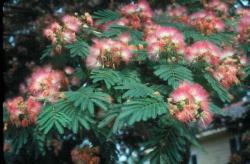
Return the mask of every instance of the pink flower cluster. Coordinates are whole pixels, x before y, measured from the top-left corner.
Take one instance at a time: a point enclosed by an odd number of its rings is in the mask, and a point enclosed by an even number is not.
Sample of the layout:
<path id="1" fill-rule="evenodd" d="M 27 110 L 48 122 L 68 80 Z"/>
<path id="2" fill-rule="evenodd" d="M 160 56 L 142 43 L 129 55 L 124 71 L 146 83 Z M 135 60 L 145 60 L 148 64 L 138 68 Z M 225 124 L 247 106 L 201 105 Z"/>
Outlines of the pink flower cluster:
<path id="1" fill-rule="evenodd" d="M 237 15 L 242 16 L 250 16 L 250 9 L 242 8 L 237 8 L 236 13 Z"/>
<path id="2" fill-rule="evenodd" d="M 250 43 L 250 13 L 249 15 L 245 15 L 241 17 L 239 21 L 237 30 L 238 32 L 238 38 L 239 42 L 243 43 L 245 42 Z"/>
<path id="3" fill-rule="evenodd" d="M 186 48 L 185 53 L 185 58 L 188 62 L 199 61 L 205 61 L 210 64 L 215 65 L 217 65 L 220 59 L 221 53 L 220 49 L 214 44 L 210 42 L 206 41 L 198 41 L 196 42 L 190 46 Z"/>
<path id="4" fill-rule="evenodd" d="M 212 34 L 213 33 L 220 32 L 224 30 L 225 26 L 224 22 L 217 17 L 216 17 L 214 13 L 206 11 L 200 11 L 195 13 L 194 13 L 191 15 L 190 16 L 189 23 L 197 29 L 201 31 L 203 34 L 208 35 Z"/>
<path id="5" fill-rule="evenodd" d="M 247 59 L 246 57 L 237 55 L 235 51 L 229 49 L 225 49 L 222 53 L 219 64 L 215 67 L 210 67 L 209 70 L 215 78 L 216 79 L 226 88 L 230 88 L 233 84 L 237 84 L 241 82 L 240 81 L 239 79 L 244 77 L 245 74 L 241 67 L 245 66 L 247 63 Z"/>
<path id="6" fill-rule="evenodd" d="M 186 7 L 178 5 L 171 5 L 167 7 L 167 11 L 166 11 L 168 16 L 170 16 L 173 20 L 178 22 L 187 23 L 188 21 L 188 15 Z"/>
<path id="7" fill-rule="evenodd" d="M 206 125 L 210 123 L 212 119 L 212 115 L 209 110 L 208 106 L 209 102 L 208 98 L 209 96 L 207 92 L 201 85 L 194 83 L 194 84 L 187 82 L 183 82 L 170 94 L 170 98 L 168 98 L 168 105 L 170 113 L 175 117 L 182 122 L 187 123 L 191 122 L 192 121 L 200 120 Z"/>
<path id="8" fill-rule="evenodd" d="M 236 52 L 228 48 L 222 51 L 222 50 L 212 43 L 207 41 L 199 41 L 197 42 L 196 42 L 192 45 L 186 48 L 184 58 L 185 56 L 186 61 L 191 62 L 193 62 L 204 61 L 211 65 L 209 65 L 208 69 L 215 78 L 216 79 L 226 88 L 230 88 L 233 84 L 237 84 L 241 81 L 239 79 L 243 77 L 244 73 L 242 69 L 246 64 L 247 62 L 247 58 L 242 56 L 236 55 Z"/>
<path id="9" fill-rule="evenodd" d="M 228 12 L 228 5 L 225 3 L 219 0 L 214 0 L 210 1 L 207 5 L 206 3 L 205 7 L 207 10 L 215 12 L 217 16 L 225 18 L 228 14 L 229 10 Z"/>
<path id="10" fill-rule="evenodd" d="M 9 114 L 10 121 L 18 127 L 20 126 L 25 127 L 26 127 L 30 124 L 34 124 L 36 121 L 37 117 L 40 112 L 41 106 L 42 106 L 40 102 L 36 101 L 34 97 L 29 97 L 27 101 L 24 101 L 23 97 L 21 97 L 19 96 L 7 101 L 6 104 L 7 109 Z"/>
<path id="11" fill-rule="evenodd" d="M 141 28 L 146 25 L 146 24 L 151 23 L 151 19 L 153 15 L 153 13 L 147 1 L 145 0 L 139 0 L 139 2 L 138 3 L 126 5 L 121 7 L 120 10 L 120 11 L 123 16 L 121 19 L 116 22 L 119 26 L 120 25 L 131 27 L 136 29 Z"/>
<path id="12" fill-rule="evenodd" d="M 68 82 L 68 81 L 63 72 L 55 70 L 53 70 L 51 66 L 47 66 L 42 68 L 37 68 L 32 74 L 30 79 L 28 81 L 28 89 L 30 93 L 30 94 L 38 99 L 42 99 L 43 100 L 45 99 L 52 102 L 56 101 L 61 95 L 59 91 L 67 86 Z"/>
<path id="13" fill-rule="evenodd" d="M 125 33 L 118 38 L 118 40 L 104 39 L 100 40 L 96 39 L 93 40 L 94 43 L 90 49 L 90 52 L 86 60 L 86 63 L 87 67 L 91 69 L 99 67 L 102 67 L 117 68 L 123 61 L 126 65 L 130 61 L 133 55 L 132 50 L 136 49 L 136 47 L 131 45 L 130 47 L 128 44 L 129 40 L 130 42 L 130 38 L 129 34 Z"/>
<path id="14" fill-rule="evenodd" d="M 161 54 L 165 55 L 167 56 L 163 56 L 169 59 L 170 58 L 175 57 L 177 56 L 169 56 L 169 53 L 172 52 L 176 52 L 179 54 L 183 54 L 185 49 L 185 45 L 184 38 L 183 34 L 173 27 L 166 27 L 156 26 L 154 27 L 156 28 L 149 32 L 145 39 L 148 45 L 147 49 L 148 51 L 149 58 L 152 60 L 159 60 Z"/>

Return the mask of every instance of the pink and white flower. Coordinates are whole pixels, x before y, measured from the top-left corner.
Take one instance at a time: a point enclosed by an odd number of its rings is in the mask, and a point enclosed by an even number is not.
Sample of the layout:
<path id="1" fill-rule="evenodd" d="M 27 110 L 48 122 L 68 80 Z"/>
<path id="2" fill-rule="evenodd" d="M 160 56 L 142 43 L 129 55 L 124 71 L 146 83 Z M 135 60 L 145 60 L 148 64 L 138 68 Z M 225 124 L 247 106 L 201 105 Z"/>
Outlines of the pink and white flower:
<path id="1" fill-rule="evenodd" d="M 63 15 L 62 21 L 64 24 L 64 25 L 67 29 L 72 31 L 73 32 L 78 32 L 82 23 L 77 17 L 69 15 L 65 15 L 64 17 Z"/>
<path id="2" fill-rule="evenodd" d="M 184 56 L 187 61 L 190 62 L 201 60 L 205 61 L 210 64 L 213 65 L 217 65 L 220 59 L 221 55 L 221 50 L 214 44 L 210 42 L 206 41 L 197 41 L 192 45 L 186 48 L 185 52 L 185 56 Z"/>
<path id="3" fill-rule="evenodd" d="M 168 102 L 170 113 L 179 120 L 185 123 L 188 123 L 192 121 L 201 120 L 207 124 L 211 119 L 211 114 L 209 111 L 208 102 L 209 104 L 209 97 L 207 91 L 200 85 L 196 83 L 193 84 L 189 82 L 183 82 L 170 94 L 170 98 L 168 98 Z"/>

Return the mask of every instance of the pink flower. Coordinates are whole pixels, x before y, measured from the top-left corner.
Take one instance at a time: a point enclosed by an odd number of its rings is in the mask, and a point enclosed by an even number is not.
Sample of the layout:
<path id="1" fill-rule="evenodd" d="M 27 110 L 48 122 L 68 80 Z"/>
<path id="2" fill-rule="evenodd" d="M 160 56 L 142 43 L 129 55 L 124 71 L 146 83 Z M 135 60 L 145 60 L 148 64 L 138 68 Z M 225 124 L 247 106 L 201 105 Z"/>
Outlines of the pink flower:
<path id="1" fill-rule="evenodd" d="M 238 25 L 237 30 L 239 34 L 239 41 L 243 43 L 245 42 L 250 43 L 250 15 L 248 16 L 244 16 L 240 18 Z"/>
<path id="2" fill-rule="evenodd" d="M 93 39 L 93 44 L 90 49 L 88 57 L 87 56 L 86 63 L 87 67 L 91 69 L 96 68 L 101 66 L 106 67 L 116 68 L 118 66 L 123 62 L 126 64 L 128 64 L 132 57 L 132 53 L 133 47 L 131 47 L 126 43 L 128 39 L 129 39 L 127 34 L 122 34 L 122 36 L 118 36 L 118 40 L 105 39 L 101 40 Z M 122 41 L 119 40 L 124 40 Z"/>
<path id="3" fill-rule="evenodd" d="M 220 59 L 221 55 L 221 51 L 217 46 L 210 42 L 206 41 L 200 41 L 196 42 L 192 45 L 191 46 L 186 48 L 185 53 L 185 59 L 189 62 L 198 61 L 196 60 L 201 60 L 201 59 L 213 65 L 217 65 Z"/>
<path id="4" fill-rule="evenodd" d="M 19 119 L 19 115 L 23 113 L 23 109 L 25 108 L 25 103 L 23 97 L 19 96 L 17 97 L 16 97 L 12 99 L 7 101 L 6 104 L 7 109 L 10 115 L 11 120 L 15 120 Z"/>
<path id="5" fill-rule="evenodd" d="M 72 43 L 76 41 L 76 36 L 75 32 L 73 32 L 69 30 L 64 30 L 61 34 L 62 39 L 63 43 Z"/>
<path id="6" fill-rule="evenodd" d="M 186 7 L 177 5 L 173 6 L 175 5 L 170 5 L 167 7 L 167 11 L 166 11 L 168 16 L 170 16 L 173 20 L 184 23 L 188 23 L 187 22 L 188 15 Z"/>
<path id="7" fill-rule="evenodd" d="M 93 69 L 101 66 L 101 63 L 96 59 L 98 58 L 92 55 L 89 55 L 86 60 L 86 65 L 89 69 Z"/>
<path id="8" fill-rule="evenodd" d="M 71 85 L 75 86 L 79 86 L 80 82 L 80 79 L 77 77 L 75 76 L 74 75 L 70 81 Z"/>
<path id="9" fill-rule="evenodd" d="M 128 64 L 132 57 L 132 53 L 130 49 L 125 49 L 125 48 L 121 50 L 121 56 L 123 60 L 126 64 Z"/>
<path id="10" fill-rule="evenodd" d="M 94 24 L 94 22 L 92 16 L 88 13 L 83 14 L 85 15 L 86 23 L 91 26 L 95 25 Z"/>
<path id="11" fill-rule="evenodd" d="M 201 119 L 208 118 L 207 114 L 210 114 L 208 107 L 208 96 L 209 98 L 207 91 L 200 85 L 196 83 L 193 84 L 188 82 L 183 82 L 170 94 L 170 98 L 168 99 L 168 103 L 169 109 L 171 114 L 179 120 L 185 123 L 187 123 Z"/>
<path id="12" fill-rule="evenodd" d="M 131 39 L 131 38 L 129 33 L 124 33 L 120 35 L 118 39 L 120 41 L 127 44 Z"/>
<path id="13" fill-rule="evenodd" d="M 40 112 L 42 105 L 40 102 L 36 101 L 35 101 L 33 97 L 29 97 L 27 101 L 27 111 L 29 115 L 30 119 L 31 124 L 32 123 L 35 123 L 36 121 L 36 119 L 38 115 Z"/>
<path id="14" fill-rule="evenodd" d="M 205 11 L 201 11 L 194 13 L 190 16 L 189 21 L 190 24 L 199 30 L 206 35 L 209 35 L 216 32 L 222 32 L 224 30 L 225 26 L 224 22 L 217 17 L 211 12 Z"/>
<path id="15" fill-rule="evenodd" d="M 142 27 L 146 27 L 146 25 L 152 22 L 151 19 L 153 15 L 153 13 L 149 5 L 146 0 L 138 0 L 140 1 L 136 4 L 131 4 L 123 6 L 120 9 L 120 11 L 123 17 L 119 20 L 117 22 L 118 25 L 126 26 L 131 27 L 137 29 Z"/>
<path id="16" fill-rule="evenodd" d="M 245 8 L 237 8 L 236 11 L 237 14 L 241 16 L 250 16 L 250 10 Z"/>
<path id="17" fill-rule="evenodd" d="M 214 0 L 210 1 L 207 5 L 208 6 L 204 6 L 209 10 L 212 11 L 217 12 L 217 15 L 220 16 L 226 17 L 228 14 L 228 8 L 227 4 L 219 0 Z"/>
<path id="18" fill-rule="evenodd" d="M 69 75 L 73 74 L 75 70 L 74 69 L 73 67 L 69 66 L 68 66 L 64 68 L 64 72 L 68 75 Z"/>
<path id="19" fill-rule="evenodd" d="M 156 27 L 154 32 L 150 32 L 145 39 L 148 45 L 148 47 L 147 49 L 149 53 L 149 58 L 153 60 L 159 60 L 160 55 L 165 51 L 174 51 L 178 53 L 179 54 L 183 54 L 185 49 L 185 45 L 184 38 L 183 34 L 179 32 L 176 28 L 170 27 L 163 27 L 160 26 Z M 167 56 L 165 57 L 169 57 L 171 56 Z"/>
<path id="20" fill-rule="evenodd" d="M 57 22 L 54 22 L 46 28 L 43 32 L 46 38 L 47 37 L 50 41 L 51 39 L 52 44 L 55 44 L 57 40 L 57 37 L 56 39 L 58 32 L 59 34 L 62 28 Z"/>
<path id="21" fill-rule="evenodd" d="M 30 80 L 29 78 L 28 87 L 29 91 L 31 94 L 33 96 L 39 99 L 44 99 L 53 100 L 54 102 L 59 95 L 59 91 L 64 88 L 67 84 L 67 79 L 64 74 L 63 72 L 54 70 L 50 67 L 52 66 L 48 66 L 41 68 L 37 68 L 32 74 Z"/>
<path id="22" fill-rule="evenodd" d="M 77 17 L 68 15 L 66 15 L 62 18 L 63 24 L 64 22 L 65 27 L 73 32 L 78 32 L 82 23 Z"/>

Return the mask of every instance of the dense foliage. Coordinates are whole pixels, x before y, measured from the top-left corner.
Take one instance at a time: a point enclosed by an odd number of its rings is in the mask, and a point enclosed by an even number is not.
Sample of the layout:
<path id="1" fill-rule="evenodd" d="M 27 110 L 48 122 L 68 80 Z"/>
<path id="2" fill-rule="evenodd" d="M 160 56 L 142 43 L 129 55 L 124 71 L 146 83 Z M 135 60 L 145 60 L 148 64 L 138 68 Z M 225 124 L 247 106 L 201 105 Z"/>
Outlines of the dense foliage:
<path id="1" fill-rule="evenodd" d="M 48 64 L 33 68 L 32 73 L 23 86 L 19 96 L 7 100 L 4 104 L 4 137 L 6 142 L 4 149 L 6 157 L 15 154 L 28 154 L 30 160 L 48 160 L 51 152 L 62 160 L 78 163 L 117 163 L 123 154 L 128 153 L 120 147 L 129 148 L 128 157 L 136 156 L 133 163 L 149 161 L 151 163 L 177 163 L 186 162 L 185 156 L 191 143 L 198 146 L 192 129 L 197 125 L 207 127 L 212 121 L 214 115 L 223 113 L 222 108 L 224 103 L 230 103 L 234 98 L 231 89 L 247 83 L 250 72 L 250 68 L 248 56 L 250 40 L 250 10 L 241 8 L 234 13 L 229 12 L 231 3 L 215 0 L 210 2 L 202 1 L 191 1 L 199 7 L 187 8 L 185 2 L 174 3 L 168 6 L 166 11 L 152 10 L 147 1 L 139 0 L 138 2 L 120 6 L 116 11 L 106 10 L 98 10 L 91 15 L 86 12 L 54 18 L 43 31 L 43 35 L 51 43 L 44 51 L 40 59 Z M 59 153 L 64 149 L 70 149 L 66 157 L 61 158 Z M 68 148 L 63 145 L 67 142 L 71 144 Z M 128 138 L 133 138 L 133 142 Z"/>

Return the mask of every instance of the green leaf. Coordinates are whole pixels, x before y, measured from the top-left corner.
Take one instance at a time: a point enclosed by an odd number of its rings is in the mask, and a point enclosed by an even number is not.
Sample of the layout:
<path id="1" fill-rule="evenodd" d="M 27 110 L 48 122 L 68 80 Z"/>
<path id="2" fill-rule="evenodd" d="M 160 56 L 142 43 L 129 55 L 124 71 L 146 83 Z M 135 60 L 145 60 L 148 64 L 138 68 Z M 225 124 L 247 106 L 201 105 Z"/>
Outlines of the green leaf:
<path id="1" fill-rule="evenodd" d="M 70 53 L 71 58 L 72 57 L 79 56 L 83 58 L 87 56 L 89 52 L 89 45 L 84 41 L 80 39 L 75 42 L 71 44 L 67 45 L 66 46 L 67 49 L 69 49 Z"/>
<path id="2" fill-rule="evenodd" d="M 28 135 L 28 130 L 25 128 L 19 128 L 15 129 L 15 130 L 13 134 L 13 139 L 11 143 L 11 145 L 12 149 L 15 154 L 18 154 L 21 148 L 27 143 L 29 134 Z"/>
<path id="3" fill-rule="evenodd" d="M 246 72 L 246 77 L 250 76 L 250 64 L 249 64 L 245 67 L 244 71 Z"/>
<path id="4" fill-rule="evenodd" d="M 36 149 L 40 155 L 41 154 L 43 156 L 45 156 L 46 152 L 45 147 L 46 141 L 45 143 L 46 136 L 41 132 L 36 129 L 35 128 L 32 134 L 34 144 L 35 142 Z"/>
<path id="5" fill-rule="evenodd" d="M 122 98 L 126 98 L 131 97 L 138 98 L 143 97 L 152 96 L 154 92 L 154 90 L 149 87 L 146 86 L 146 85 L 139 83 L 125 83 L 121 86 L 116 86 L 115 89 L 124 90 L 129 90 L 127 91 L 123 94 Z"/>
<path id="6" fill-rule="evenodd" d="M 93 121 L 86 111 L 85 114 L 81 109 L 74 106 L 74 103 L 66 99 L 63 100 L 59 101 L 57 104 L 58 109 L 68 116 L 70 118 L 69 129 L 72 129 L 73 133 L 77 134 L 79 130 L 80 126 L 81 126 L 88 130 L 90 129 L 90 123 L 93 123 Z"/>
<path id="7" fill-rule="evenodd" d="M 44 107 L 41 114 L 39 115 L 38 119 L 37 124 L 40 130 L 45 134 L 46 134 L 54 127 L 55 127 L 57 131 L 61 134 L 63 134 L 65 126 L 66 128 L 70 121 L 70 118 L 57 108 L 57 104 L 52 104 Z"/>
<path id="8" fill-rule="evenodd" d="M 224 102 L 230 102 L 230 99 L 228 91 L 216 80 L 208 73 L 206 73 L 205 75 L 204 73 L 204 78 L 206 79 L 208 83 L 211 87 L 217 94 L 220 99 Z"/>
<path id="9" fill-rule="evenodd" d="M 76 91 L 71 91 L 65 92 L 65 97 L 74 104 L 75 107 L 79 107 L 80 109 L 80 110 L 84 111 L 87 109 L 89 113 L 93 116 L 94 114 L 94 105 L 95 105 L 103 109 L 103 110 L 107 110 L 109 102 L 110 102 L 110 97 L 108 94 L 101 92 L 92 90 L 94 89 L 90 87 L 83 87 Z"/>
<path id="10" fill-rule="evenodd" d="M 109 10 L 101 10 L 94 12 L 93 17 L 95 19 L 99 19 L 96 22 L 97 25 L 105 23 L 111 21 L 113 21 L 120 18 L 121 17 L 119 13 Z"/>
<path id="11" fill-rule="evenodd" d="M 116 110 L 114 111 L 110 111 L 105 115 L 104 119 L 100 122 L 99 121 L 98 128 L 102 128 L 108 125 L 111 121 L 115 120 L 116 116 L 117 117 L 119 113 L 120 112 Z"/>
<path id="12" fill-rule="evenodd" d="M 95 83 L 102 81 L 104 82 L 107 88 L 108 89 L 109 89 L 119 81 L 121 80 L 118 72 L 115 71 L 111 69 L 95 69 L 91 71 L 91 75 L 90 77 L 93 81 Z"/>
<path id="13" fill-rule="evenodd" d="M 44 60 L 43 59 L 49 56 L 51 56 L 52 50 L 53 50 L 53 46 L 52 45 L 48 45 L 44 51 L 43 52 L 41 58 L 40 56 L 40 60 Z"/>
<path id="14" fill-rule="evenodd" d="M 136 122 L 149 120 L 147 119 L 155 119 L 156 117 L 165 113 L 167 113 L 167 105 L 161 98 L 157 97 L 153 97 L 151 98 L 147 98 L 135 100 L 130 101 L 125 103 L 122 107 L 122 109 L 119 115 L 116 119 L 113 128 L 113 132 L 115 132 L 121 128 L 126 122 L 128 125 L 132 125 Z"/>
<path id="15" fill-rule="evenodd" d="M 159 77 L 159 78 L 164 80 L 168 82 L 168 85 L 173 86 L 171 87 L 176 88 L 179 84 L 179 82 L 186 80 L 193 82 L 193 76 L 191 71 L 187 68 L 183 66 L 176 64 L 169 64 L 167 65 L 163 65 L 157 66 L 153 69 L 155 69 L 154 74 Z"/>
<path id="16" fill-rule="evenodd" d="M 212 113 L 216 114 L 223 115 L 225 114 L 223 110 L 219 107 L 213 103 L 209 103 L 209 109 Z"/>

